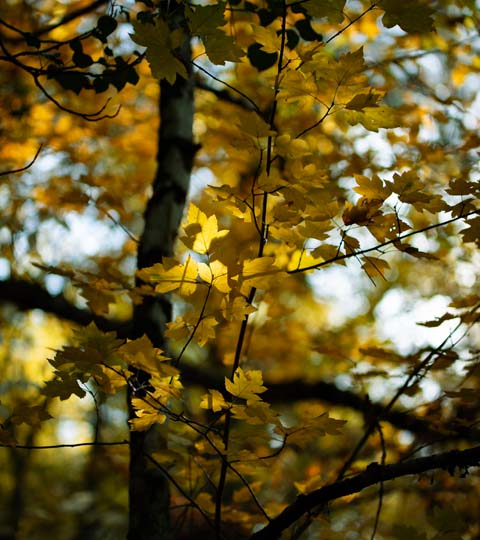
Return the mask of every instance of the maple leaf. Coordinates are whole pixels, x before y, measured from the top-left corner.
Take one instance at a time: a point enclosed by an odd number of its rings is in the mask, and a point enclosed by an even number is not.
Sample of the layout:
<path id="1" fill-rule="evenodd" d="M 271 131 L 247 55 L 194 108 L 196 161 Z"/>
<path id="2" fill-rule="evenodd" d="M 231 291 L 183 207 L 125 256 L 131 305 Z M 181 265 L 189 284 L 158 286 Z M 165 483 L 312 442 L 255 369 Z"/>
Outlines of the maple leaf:
<path id="1" fill-rule="evenodd" d="M 174 340 L 181 340 L 186 339 L 190 336 L 191 328 L 189 324 L 185 320 L 182 316 L 177 316 L 175 321 L 171 321 L 167 323 L 167 329 L 164 336 Z"/>
<path id="2" fill-rule="evenodd" d="M 385 10 L 382 20 L 384 27 L 391 28 L 398 24 L 402 29 L 408 33 L 421 33 L 428 32 L 433 30 L 433 17 L 434 9 L 425 3 L 420 2 L 416 0 L 405 0 L 401 2 L 394 0 L 381 0 L 378 5 Z"/>
<path id="3" fill-rule="evenodd" d="M 252 24 L 251 27 L 252 28 L 254 37 L 256 42 L 262 45 L 261 50 L 262 50 L 268 53 L 276 53 L 280 48 L 281 38 L 273 27 L 264 27 L 256 24 Z"/>
<path id="4" fill-rule="evenodd" d="M 273 279 L 277 279 L 284 274 L 274 263 L 275 259 L 274 257 L 262 257 L 258 258 L 245 260 L 239 278 L 241 282 L 241 292 L 245 294 L 252 287 L 263 289 L 267 289 L 271 284 Z"/>
<path id="5" fill-rule="evenodd" d="M 357 224 L 362 225 L 368 224 L 373 216 L 378 212 L 383 203 L 382 199 L 371 199 L 363 197 L 354 205 L 348 202 L 342 215 L 343 222 L 347 225 Z"/>
<path id="6" fill-rule="evenodd" d="M 129 340 L 124 344 L 118 348 L 117 352 L 123 359 L 125 363 L 134 367 L 142 370 L 152 375 L 174 375 L 173 368 L 163 363 L 168 359 L 160 349 L 153 347 L 152 343 L 146 335 L 134 340 Z"/>
<path id="7" fill-rule="evenodd" d="M 35 428 L 39 427 L 41 423 L 52 418 L 52 416 L 46 411 L 44 406 L 38 405 L 30 406 L 22 404 L 15 407 L 9 420 L 14 424 L 26 424 Z"/>
<path id="8" fill-rule="evenodd" d="M 207 394 L 203 394 L 200 406 L 202 408 L 211 410 L 214 412 L 218 412 L 221 410 L 229 407 L 229 404 L 225 400 L 222 394 L 217 390 L 213 389 L 209 389 Z"/>
<path id="9" fill-rule="evenodd" d="M 278 414 L 274 411 L 271 410 L 270 404 L 257 400 L 258 401 L 249 400 L 247 405 L 233 405 L 231 410 L 234 417 L 238 420 L 242 420 L 251 425 L 255 425 L 278 424 Z"/>
<path id="10" fill-rule="evenodd" d="M 361 268 L 366 272 L 368 276 L 373 277 L 376 275 L 378 275 L 385 280 L 385 272 L 391 268 L 388 262 L 383 259 L 378 258 L 369 256 L 363 256 L 361 259 L 363 263 Z"/>
<path id="11" fill-rule="evenodd" d="M 234 39 L 218 27 L 224 26 L 226 22 L 224 16 L 225 6 L 225 2 L 219 2 L 209 5 L 198 5 L 193 8 L 189 6 L 186 10 L 186 14 L 191 34 L 199 37 L 202 41 L 204 45 L 206 54 L 211 62 L 218 65 L 224 65 L 226 61 L 238 61 L 244 54 L 243 50 L 235 43 Z"/>
<path id="12" fill-rule="evenodd" d="M 87 300 L 87 304 L 92 311 L 94 313 L 98 315 L 108 314 L 109 310 L 109 305 L 115 302 L 115 297 L 112 293 L 108 291 L 102 290 L 96 287 L 82 286 L 81 289 L 83 297 Z"/>
<path id="13" fill-rule="evenodd" d="M 361 111 L 366 108 L 376 107 L 378 102 L 381 98 L 381 94 L 375 93 L 371 88 L 368 94 L 358 94 L 351 99 L 345 106 L 346 109 Z"/>
<path id="14" fill-rule="evenodd" d="M 168 259 L 164 258 L 162 263 L 157 263 L 151 267 L 142 269 L 137 272 L 139 278 L 155 285 L 155 291 L 158 293 L 165 293 L 177 290 L 179 295 L 186 296 L 192 295 L 197 289 L 198 266 L 192 257 L 188 256 L 184 264 L 179 263 L 174 259 Z"/>
<path id="15" fill-rule="evenodd" d="M 433 198 L 431 194 L 427 193 L 424 185 L 418 177 L 417 173 L 412 169 L 401 174 L 395 173 L 391 182 L 389 183 L 393 192 L 397 193 L 400 201 L 413 205 L 418 211 L 422 211 L 430 206 Z"/>
<path id="16" fill-rule="evenodd" d="M 215 328 L 219 323 L 214 316 L 206 316 L 201 319 L 196 326 L 195 337 L 196 342 L 202 347 L 209 341 L 215 339 L 216 335 L 215 332 Z"/>
<path id="17" fill-rule="evenodd" d="M 214 260 L 208 264 L 202 263 L 198 263 L 198 270 L 200 278 L 207 283 L 211 284 L 214 287 L 221 293 L 227 294 L 232 290 L 228 278 L 228 267 L 218 260 Z"/>
<path id="18" fill-rule="evenodd" d="M 166 420 L 166 415 L 159 412 L 158 409 L 148 403 L 145 399 L 139 398 L 132 398 L 132 406 L 135 412 L 135 417 L 130 419 L 129 423 L 132 431 L 145 431 L 155 424 L 163 424 Z"/>
<path id="19" fill-rule="evenodd" d="M 211 250 L 211 246 L 213 242 L 226 236 L 230 232 L 227 230 L 218 231 L 218 226 L 217 217 L 213 214 L 209 217 L 191 202 L 189 208 L 187 215 L 187 222 L 184 226 L 185 235 L 179 238 L 187 247 L 200 254 L 207 254 Z"/>
<path id="20" fill-rule="evenodd" d="M 342 427 L 346 424 L 346 420 L 338 420 L 329 416 L 328 411 L 318 416 L 305 420 L 293 427 L 289 428 L 282 426 L 275 428 L 281 433 L 286 436 L 289 443 L 302 448 L 320 436 L 331 435 L 340 435 Z"/>
<path id="21" fill-rule="evenodd" d="M 270 128 L 269 124 L 262 119 L 257 113 L 252 111 L 249 111 L 242 114 L 239 119 L 238 126 L 241 131 L 250 137 L 256 140 L 262 138 L 275 135 L 276 132 Z"/>
<path id="22" fill-rule="evenodd" d="M 55 372 L 56 377 L 53 379 L 46 382 L 42 389 L 42 394 L 53 398 L 57 397 L 63 401 L 69 399 L 73 394 L 80 398 L 83 398 L 86 394 L 85 390 L 80 387 L 77 376 L 62 372 Z"/>
<path id="23" fill-rule="evenodd" d="M 174 49 L 180 45 L 183 38 L 180 33 L 171 32 L 166 22 L 158 18 L 154 23 L 144 23 L 137 21 L 132 22 L 135 33 L 130 35 L 131 39 L 136 43 L 147 48 L 146 53 L 146 57 L 151 69 L 153 76 L 159 80 L 166 79 L 169 83 L 173 85 L 178 75 L 186 79 L 189 77 L 185 66 L 174 54 Z"/>
<path id="24" fill-rule="evenodd" d="M 248 303 L 244 296 L 236 296 L 232 298 L 231 295 L 228 297 L 223 297 L 221 304 L 221 309 L 223 317 L 228 321 L 240 321 L 244 320 L 246 316 L 256 311 L 255 307 Z"/>
<path id="25" fill-rule="evenodd" d="M 366 107 L 360 110 L 339 109 L 337 113 L 340 117 L 344 118 L 350 125 L 362 124 L 367 130 L 377 132 L 381 128 L 393 128 L 398 127 L 400 123 L 397 112 L 392 108 L 382 105 L 372 107 Z"/>
<path id="26" fill-rule="evenodd" d="M 355 192 L 368 199 L 373 199 L 386 200 L 392 192 L 391 187 L 375 174 L 370 178 L 362 175 L 354 174 L 357 185 L 358 186 L 353 188 Z"/>
<path id="27" fill-rule="evenodd" d="M 337 24 L 342 22 L 344 18 L 344 12 L 343 12 L 346 0 L 324 0 L 320 1 L 314 0 L 308 0 L 305 4 L 305 8 L 310 16 L 320 19 L 325 18 L 330 22 Z"/>
<path id="28" fill-rule="evenodd" d="M 262 399 L 257 395 L 264 392 L 268 389 L 263 385 L 262 372 L 259 370 L 250 370 L 244 371 L 242 368 L 238 367 L 233 376 L 233 381 L 231 381 L 225 376 L 225 386 L 227 391 L 233 396 L 250 401 L 257 401 Z"/>
<path id="29" fill-rule="evenodd" d="M 469 227 L 459 232 L 462 235 L 464 243 L 473 242 L 480 246 L 480 217 L 476 217 L 465 222 L 465 223 Z"/>

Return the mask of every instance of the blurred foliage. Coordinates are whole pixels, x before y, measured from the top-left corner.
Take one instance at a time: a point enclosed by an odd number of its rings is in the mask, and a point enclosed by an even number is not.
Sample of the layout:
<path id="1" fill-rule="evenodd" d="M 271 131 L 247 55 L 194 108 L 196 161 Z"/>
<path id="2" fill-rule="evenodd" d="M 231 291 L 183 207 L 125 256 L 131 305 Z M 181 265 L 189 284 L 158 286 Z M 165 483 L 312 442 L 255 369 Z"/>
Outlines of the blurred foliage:
<path id="1" fill-rule="evenodd" d="M 151 458 L 177 482 L 172 491 L 172 513 L 178 539 L 206 526 L 199 509 L 213 521 L 220 502 L 226 534 L 250 535 L 296 497 L 335 480 L 346 462 L 352 474 L 374 461 L 393 463 L 408 457 L 474 445 L 479 417 L 479 252 L 480 238 L 478 153 L 480 54 L 478 5 L 472 0 L 408 2 L 239 0 L 227 2 L 77 2 L 9 0 L 0 9 L 1 172 L 23 170 L 0 176 L 0 279 L 32 283 L 98 317 L 124 324 L 144 295 L 167 294 L 175 306 L 175 319 L 168 324 L 169 351 L 157 351 L 146 337 L 129 341 L 92 323 L 84 328 L 31 307 L 34 299 L 11 299 L 1 305 L 0 400 L 0 538 L 74 540 L 124 538 L 127 519 L 128 469 L 128 431 L 125 390 L 135 368 L 149 373 L 149 387 L 133 402 L 137 415 L 129 428 L 143 431 L 159 423 L 159 450 Z M 187 73 L 176 52 L 186 31 L 192 38 L 196 86 L 194 136 L 198 142 L 188 206 L 174 257 L 138 273 L 145 286 L 135 285 L 136 251 L 156 167 L 158 118 L 158 78 L 172 82 Z M 473 470 L 465 479 L 437 472 L 385 483 L 376 539 L 478 539 L 478 475 Z M 379 500 L 378 487 L 341 499 L 310 518 L 302 538 L 362 538 L 371 536 Z M 404 430 L 360 408 L 303 390 L 319 380 L 370 403 L 379 403 L 427 422 L 430 432 Z M 270 386 L 296 385 L 296 399 L 261 399 Z M 21 448 L 86 442 L 119 444 L 32 450 Z M 211 387 L 183 374 L 184 367 L 201 369 L 212 382 Z M 372 434 L 349 464 L 351 452 L 367 429 Z M 228 468 L 224 493 L 218 487 L 222 467 Z"/>

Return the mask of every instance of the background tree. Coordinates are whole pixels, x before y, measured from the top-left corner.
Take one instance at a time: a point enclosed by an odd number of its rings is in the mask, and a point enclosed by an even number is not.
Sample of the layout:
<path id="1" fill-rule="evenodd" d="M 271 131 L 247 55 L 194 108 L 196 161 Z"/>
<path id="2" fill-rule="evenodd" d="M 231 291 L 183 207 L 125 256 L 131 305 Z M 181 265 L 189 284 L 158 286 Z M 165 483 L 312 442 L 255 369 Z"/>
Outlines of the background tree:
<path id="1" fill-rule="evenodd" d="M 478 416 L 478 194 L 478 13 L 474 2 L 248 1 L 213 2 L 149 1 L 110 3 L 98 1 L 69 3 L 11 1 L 1 10 L 0 31 L 3 106 L 0 246 L 2 345 L 2 533 L 5 538 L 242 538 L 406 538 L 477 538 L 478 483 L 474 467 L 480 462 Z"/>

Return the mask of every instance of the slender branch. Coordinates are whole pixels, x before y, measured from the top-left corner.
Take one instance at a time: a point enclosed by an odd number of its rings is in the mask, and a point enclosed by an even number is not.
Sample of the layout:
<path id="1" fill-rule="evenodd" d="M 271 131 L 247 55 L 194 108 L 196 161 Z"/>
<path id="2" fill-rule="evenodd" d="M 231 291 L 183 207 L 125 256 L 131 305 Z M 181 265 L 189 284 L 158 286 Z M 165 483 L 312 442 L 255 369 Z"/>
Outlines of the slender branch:
<path id="1" fill-rule="evenodd" d="M 129 334 L 131 323 L 130 321 L 123 321 L 116 319 L 110 319 L 92 314 L 89 310 L 76 307 L 73 303 L 67 300 L 62 294 L 52 295 L 44 288 L 39 284 L 15 278 L 0 281 L 0 303 L 8 302 L 13 304 L 21 310 L 28 310 L 39 309 L 63 319 L 69 320 L 80 325 L 85 326 L 92 322 L 96 324 L 98 328 L 104 331 L 116 331 L 120 337 L 125 337 Z"/>
<path id="2" fill-rule="evenodd" d="M 348 259 L 376 251 L 388 246 L 397 244 L 409 237 L 434 229 L 439 228 L 446 225 L 466 218 L 472 215 L 480 215 L 480 210 L 474 210 L 465 214 L 454 217 L 447 220 L 402 234 L 393 239 L 374 246 L 342 255 L 337 255 L 320 263 L 313 264 L 305 267 L 287 271 L 290 274 L 294 274 L 320 268 L 335 262 Z"/>
<path id="3" fill-rule="evenodd" d="M 248 111 L 254 111 L 259 112 L 252 101 L 242 96 L 238 97 L 232 94 L 226 90 L 221 90 L 213 87 L 209 85 L 198 76 L 195 79 L 195 86 L 199 89 L 208 92 L 212 94 L 218 99 L 227 103 L 238 106 Z"/>
<path id="4" fill-rule="evenodd" d="M 124 439 L 123 441 L 119 441 L 101 442 L 97 441 L 78 443 L 67 444 L 45 445 L 18 445 L 0 444 L 0 447 L 6 448 L 10 448 L 30 450 L 43 450 L 48 449 L 69 448 L 91 446 L 120 446 L 127 445 L 130 443 Z"/>
<path id="5" fill-rule="evenodd" d="M 434 428 L 430 422 L 407 411 L 395 410 L 385 411 L 385 407 L 351 391 L 340 389 L 332 382 L 325 381 L 307 382 L 301 379 L 293 379 L 280 383 L 270 383 L 266 379 L 267 391 L 262 395 L 267 403 L 286 403 L 299 401 L 316 400 L 342 407 L 347 407 L 369 417 L 379 417 L 397 428 L 418 434 L 429 441 L 444 439 L 445 435 Z M 93 321 L 100 330 L 107 331 L 116 331 L 119 337 L 125 338 L 130 335 L 131 321 L 124 321 L 93 315 L 89 310 L 78 308 L 61 294 L 53 295 L 39 284 L 13 278 L 0 282 L 0 303 L 11 303 L 21 310 L 39 309 L 45 312 L 80 325 L 85 326 Z M 188 384 L 225 391 L 223 374 L 214 374 L 185 363 L 182 367 L 182 380 Z M 447 440 L 467 440 L 473 442 L 480 442 L 480 430 L 465 426 L 457 426 L 454 433 L 448 435 Z"/>
<path id="6" fill-rule="evenodd" d="M 199 505 L 179 484 L 166 468 L 161 465 L 154 457 L 147 453 L 144 453 L 145 457 L 162 472 L 162 473 L 175 487 L 183 497 L 187 499 L 190 503 L 202 516 L 210 527 L 215 531 L 215 525 L 205 512 Z"/>
<path id="7" fill-rule="evenodd" d="M 376 3 L 372 3 L 370 6 L 355 18 L 350 20 L 348 24 L 347 24 L 325 41 L 325 44 L 328 44 L 340 35 L 351 26 L 354 24 L 363 17 L 369 12 L 373 10 L 376 6 Z"/>
<path id="8" fill-rule="evenodd" d="M 444 350 L 445 346 L 451 338 L 453 333 L 463 324 L 461 320 L 453 331 L 452 330 L 442 342 L 426 356 L 407 378 L 403 384 L 398 389 L 385 407 L 385 411 L 388 412 L 411 385 L 412 381 L 416 381 L 422 371 L 430 365 L 433 359 Z M 368 424 L 364 433 L 351 453 L 349 457 L 341 468 L 337 476 L 337 480 L 342 479 L 349 468 L 351 466 L 373 432 L 382 416 L 381 414 Z"/>
<path id="9" fill-rule="evenodd" d="M 82 16 L 90 13 L 103 5 L 108 4 L 109 0 L 94 0 L 92 3 L 64 15 L 58 22 L 51 24 L 31 33 L 33 36 L 38 37 L 48 33 L 57 28 Z M 9 42 L 14 43 L 20 43 L 24 41 L 23 36 L 29 33 L 8 25 L 5 21 L 1 21 L 2 24 L 22 35 L 22 38 L 10 39 Z"/>
<path id="10" fill-rule="evenodd" d="M 40 153 L 42 146 L 43 145 L 40 145 L 33 158 L 28 164 L 23 167 L 2 172 L 0 172 L 0 177 L 16 173 L 22 172 L 28 169 L 34 164 Z"/>
<path id="11" fill-rule="evenodd" d="M 107 106 L 111 98 L 108 98 L 102 107 L 96 111 L 92 113 L 82 113 L 69 108 L 63 105 L 49 93 L 46 89 L 40 82 L 37 76 L 33 77 L 35 84 L 40 90 L 47 99 L 56 105 L 56 107 L 63 111 L 76 116 L 80 117 L 85 120 L 91 122 L 96 122 L 105 119 L 110 119 L 114 118 L 119 114 L 121 106 L 118 107 L 116 111 L 112 114 L 107 114 L 101 115 Z"/>
<path id="12" fill-rule="evenodd" d="M 192 60 L 192 65 L 196 68 L 201 71 L 214 80 L 224 85 L 231 90 L 239 95 L 252 105 L 253 109 L 259 114 L 262 114 L 260 109 L 253 100 L 244 93 L 233 86 L 217 77 L 208 71 L 197 63 Z"/>
<path id="13" fill-rule="evenodd" d="M 306 495 L 299 495 L 294 502 L 285 508 L 281 513 L 262 529 L 251 536 L 251 540 L 276 540 L 280 537 L 281 533 L 297 521 L 305 514 L 319 506 L 323 506 L 335 500 L 355 493 L 359 493 L 368 487 L 401 477 L 415 475 L 439 469 L 447 470 L 452 476 L 458 467 L 465 475 L 470 467 L 478 467 L 480 463 L 480 445 L 463 451 L 455 450 L 403 462 L 382 466 L 375 462 L 371 463 L 363 472 L 347 479 L 329 484 Z"/>

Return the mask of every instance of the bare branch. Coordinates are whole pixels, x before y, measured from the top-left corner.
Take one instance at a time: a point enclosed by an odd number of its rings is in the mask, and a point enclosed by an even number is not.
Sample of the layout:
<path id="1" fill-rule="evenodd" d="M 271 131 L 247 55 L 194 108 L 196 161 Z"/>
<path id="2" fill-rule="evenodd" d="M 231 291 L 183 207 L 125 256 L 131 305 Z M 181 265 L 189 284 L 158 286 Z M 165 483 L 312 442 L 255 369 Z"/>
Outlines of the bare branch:
<path id="1" fill-rule="evenodd" d="M 440 433 L 428 420 L 400 410 L 386 410 L 384 405 L 370 401 L 367 396 L 361 396 L 352 391 L 339 389 L 333 382 L 324 381 L 306 382 L 301 379 L 293 379 L 285 382 L 268 384 L 268 379 L 265 383 L 269 389 L 262 395 L 268 403 L 286 403 L 304 400 L 317 400 L 331 405 L 350 408 L 368 417 L 387 422 L 399 429 L 406 430 L 419 435 L 428 442 L 442 440 L 467 440 L 473 442 L 480 442 L 480 430 L 465 426 L 456 426 L 455 433 Z M 125 338 L 131 335 L 131 320 L 123 321 L 94 315 L 89 310 L 78 308 L 61 294 L 53 295 L 38 283 L 13 278 L 0 282 L 0 303 L 10 302 L 21 310 L 39 309 L 63 319 L 84 326 L 93 321 L 102 331 L 116 331 L 119 337 Z M 213 374 L 205 370 L 184 363 L 182 367 L 182 380 L 187 383 L 221 391 L 225 390 L 223 374 Z"/>
<path id="2" fill-rule="evenodd" d="M 42 145 L 40 145 L 33 158 L 28 164 L 21 168 L 9 170 L 8 171 L 0 172 L 0 177 L 20 172 L 22 172 L 30 168 L 35 162 L 38 157 L 42 147 Z"/>
<path id="3" fill-rule="evenodd" d="M 120 337 L 125 337 L 129 334 L 130 322 L 116 320 L 94 315 L 88 310 L 79 308 L 67 300 L 62 294 L 52 295 L 39 284 L 22 280 L 12 278 L 0 282 L 0 303 L 5 302 L 11 303 L 21 310 L 28 310 L 39 309 L 75 323 L 83 326 L 88 324 L 93 321 L 99 329 L 106 331 L 116 331 Z"/>
<path id="4" fill-rule="evenodd" d="M 463 451 L 455 450 L 393 464 L 382 466 L 375 462 L 370 464 L 363 472 L 350 478 L 327 485 L 306 495 L 299 495 L 294 502 L 285 508 L 281 513 L 262 529 L 251 536 L 251 540 L 275 540 L 280 537 L 281 533 L 297 521 L 306 513 L 335 500 L 355 493 L 359 493 L 368 487 L 401 477 L 419 474 L 439 469 L 447 470 L 452 476 L 458 467 L 465 475 L 470 467 L 478 467 L 480 463 L 480 445 Z"/>
<path id="5" fill-rule="evenodd" d="M 468 217 L 472 215 L 480 215 L 480 210 L 473 210 L 465 214 L 454 217 L 447 220 L 418 229 L 399 235 L 395 238 L 384 242 L 371 247 L 336 256 L 316 264 L 305 267 L 287 271 L 290 274 L 294 274 L 323 267 L 335 262 L 348 259 L 376 251 L 388 246 L 398 244 L 406 238 L 441 227 Z"/>
<path id="6" fill-rule="evenodd" d="M 97 441 L 78 443 L 65 444 L 47 445 L 18 445 L 0 444 L 0 447 L 5 448 L 9 448 L 31 450 L 43 450 L 48 449 L 69 448 L 91 446 L 121 446 L 130 444 L 125 440 L 121 441 L 111 441 L 101 442 Z"/>

